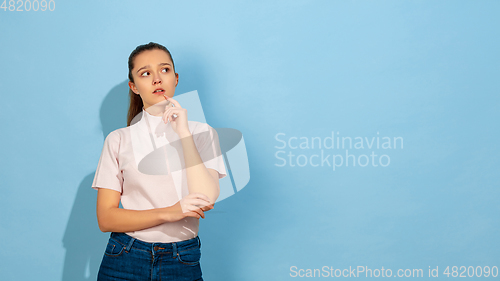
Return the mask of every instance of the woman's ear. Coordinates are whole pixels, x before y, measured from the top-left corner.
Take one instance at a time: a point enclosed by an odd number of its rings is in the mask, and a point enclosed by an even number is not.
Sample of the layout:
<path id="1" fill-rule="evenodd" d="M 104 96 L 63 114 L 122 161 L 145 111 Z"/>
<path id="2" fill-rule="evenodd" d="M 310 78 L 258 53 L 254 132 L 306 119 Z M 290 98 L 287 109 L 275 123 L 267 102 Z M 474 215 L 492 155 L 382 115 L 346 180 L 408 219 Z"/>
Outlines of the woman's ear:
<path id="1" fill-rule="evenodd" d="M 134 83 L 130 81 L 128 83 L 129 87 L 135 94 L 139 94 L 137 89 Z"/>
<path id="2" fill-rule="evenodd" d="M 177 73 L 175 73 L 176 78 L 176 82 L 175 86 L 179 85 L 178 84 L 179 74 Z"/>

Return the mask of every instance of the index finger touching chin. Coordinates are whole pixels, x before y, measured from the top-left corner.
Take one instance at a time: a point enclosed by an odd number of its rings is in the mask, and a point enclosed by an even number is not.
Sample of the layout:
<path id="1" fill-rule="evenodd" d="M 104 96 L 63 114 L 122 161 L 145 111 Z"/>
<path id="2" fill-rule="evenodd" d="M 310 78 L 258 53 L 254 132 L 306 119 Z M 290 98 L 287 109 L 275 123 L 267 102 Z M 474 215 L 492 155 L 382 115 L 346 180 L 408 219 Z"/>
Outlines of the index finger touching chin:
<path id="1" fill-rule="evenodd" d="M 174 107 L 182 108 L 179 103 L 179 102 L 172 98 L 167 96 L 165 96 L 167 100 L 174 104 L 176 106 Z"/>

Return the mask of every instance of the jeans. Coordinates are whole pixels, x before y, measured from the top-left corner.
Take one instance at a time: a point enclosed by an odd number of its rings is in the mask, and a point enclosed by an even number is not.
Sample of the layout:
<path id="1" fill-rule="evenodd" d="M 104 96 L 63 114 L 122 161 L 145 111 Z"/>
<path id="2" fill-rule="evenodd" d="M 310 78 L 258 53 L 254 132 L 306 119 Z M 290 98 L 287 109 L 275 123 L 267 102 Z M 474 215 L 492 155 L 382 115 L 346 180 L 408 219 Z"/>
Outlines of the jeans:
<path id="1" fill-rule="evenodd" d="M 201 250 L 201 242 L 198 236 L 188 240 L 170 243 L 148 243 L 134 238 L 124 233 L 117 233 L 113 232 L 110 236 L 98 274 L 97 281 L 114 280 L 145 280 L 168 280 L 191 281 L 203 281 L 200 264 Z"/>

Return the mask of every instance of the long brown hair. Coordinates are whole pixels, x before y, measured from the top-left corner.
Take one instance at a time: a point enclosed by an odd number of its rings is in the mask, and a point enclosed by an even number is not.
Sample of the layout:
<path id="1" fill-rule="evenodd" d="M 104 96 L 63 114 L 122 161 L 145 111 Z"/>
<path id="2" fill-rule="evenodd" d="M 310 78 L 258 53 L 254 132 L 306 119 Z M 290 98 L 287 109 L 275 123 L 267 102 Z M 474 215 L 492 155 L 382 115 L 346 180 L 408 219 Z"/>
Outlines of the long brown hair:
<path id="1" fill-rule="evenodd" d="M 157 49 L 165 51 L 169 56 L 172 62 L 174 73 L 175 71 L 175 67 L 173 59 L 168 49 L 162 45 L 157 43 L 150 42 L 150 43 L 138 46 L 130 55 L 128 61 L 128 67 L 129 71 L 128 73 L 128 77 L 131 82 L 135 82 L 132 75 L 132 71 L 134 67 L 134 63 L 135 57 L 144 51 Z M 130 126 L 131 122 L 135 116 L 141 112 L 143 107 L 143 103 L 141 97 L 137 94 L 136 94 L 129 88 L 129 108 L 127 118 L 127 126 Z"/>

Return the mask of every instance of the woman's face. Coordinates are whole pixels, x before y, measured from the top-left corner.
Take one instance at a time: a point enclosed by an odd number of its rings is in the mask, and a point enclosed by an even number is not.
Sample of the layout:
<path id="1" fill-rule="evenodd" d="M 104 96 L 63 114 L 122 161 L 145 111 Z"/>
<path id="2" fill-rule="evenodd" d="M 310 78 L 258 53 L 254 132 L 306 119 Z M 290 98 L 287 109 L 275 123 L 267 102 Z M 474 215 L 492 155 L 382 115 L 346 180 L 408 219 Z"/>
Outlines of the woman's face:
<path id="1" fill-rule="evenodd" d="M 150 50 L 144 51 L 135 57 L 134 62 L 134 68 L 132 71 L 132 75 L 134 82 L 129 81 L 129 87 L 135 94 L 139 94 L 143 102 L 145 109 L 152 105 L 165 100 L 164 95 L 171 97 L 173 97 L 178 83 L 178 74 L 173 71 L 173 64 L 169 56 L 165 51 L 157 49 Z"/>

